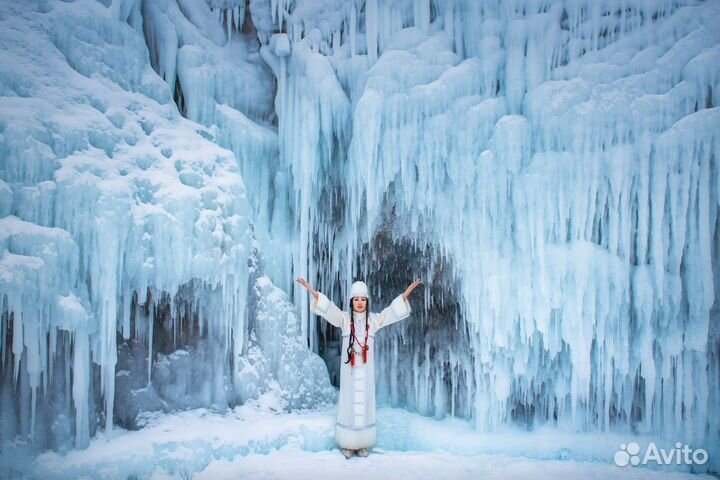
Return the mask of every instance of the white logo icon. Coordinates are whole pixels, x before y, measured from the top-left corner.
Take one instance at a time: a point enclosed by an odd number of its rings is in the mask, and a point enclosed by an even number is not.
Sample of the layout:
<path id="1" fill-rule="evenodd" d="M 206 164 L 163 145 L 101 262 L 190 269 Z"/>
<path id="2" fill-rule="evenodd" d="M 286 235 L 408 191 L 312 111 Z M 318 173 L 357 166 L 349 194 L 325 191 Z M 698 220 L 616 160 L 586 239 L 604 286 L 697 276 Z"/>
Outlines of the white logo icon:
<path id="1" fill-rule="evenodd" d="M 640 447 L 638 443 L 634 442 L 631 442 L 627 444 L 621 444 L 619 451 L 615 453 L 614 458 L 615 464 L 621 467 L 627 466 L 629 464 L 636 466 L 640 463 L 640 459 L 638 455 L 640 451 Z"/>

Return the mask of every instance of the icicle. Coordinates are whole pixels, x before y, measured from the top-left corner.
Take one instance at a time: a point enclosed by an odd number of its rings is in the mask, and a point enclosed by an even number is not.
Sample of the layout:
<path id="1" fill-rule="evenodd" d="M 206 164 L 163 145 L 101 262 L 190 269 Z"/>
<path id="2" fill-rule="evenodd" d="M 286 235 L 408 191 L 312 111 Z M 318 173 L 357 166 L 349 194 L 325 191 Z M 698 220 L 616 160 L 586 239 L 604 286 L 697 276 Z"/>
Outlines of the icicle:
<path id="1" fill-rule="evenodd" d="M 20 360 L 22 355 L 24 339 L 23 340 L 24 335 L 22 318 L 24 314 L 20 310 L 20 313 L 14 313 L 13 318 L 13 329 L 12 350 L 15 360 L 14 362 L 13 377 L 15 388 L 17 385 L 19 372 Z M 12 311 L 16 312 L 20 309 Z"/>
<path id="2" fill-rule="evenodd" d="M 430 19 L 430 0 L 414 0 L 414 23 L 423 33 L 427 33 L 429 29 Z"/>
<path id="3" fill-rule="evenodd" d="M 153 336 L 154 330 L 155 308 L 155 300 L 152 294 L 149 296 L 148 303 L 149 314 L 148 317 L 148 348 L 147 371 L 147 385 L 150 386 L 151 384 L 152 369 L 153 357 Z"/>
<path id="4" fill-rule="evenodd" d="M 89 442 L 89 394 L 90 381 L 89 362 L 89 349 L 88 336 L 84 328 L 82 328 L 75 332 L 72 342 L 72 372 L 73 370 L 72 394 L 75 416 L 75 443 L 77 448 L 84 448 Z"/>
<path id="5" fill-rule="evenodd" d="M 132 292 L 125 288 L 121 299 L 122 317 L 122 325 L 121 329 L 122 337 L 126 340 L 130 338 L 132 333 L 130 326 L 131 315 L 133 306 L 133 297 Z"/>
<path id="6" fill-rule="evenodd" d="M 7 358 L 7 349 L 3 348 L 5 344 L 6 332 L 7 327 L 6 324 L 9 320 L 9 314 L 7 308 L 7 304 L 6 295 L 0 295 L 0 358 L 1 356 L 0 364 L 2 369 L 5 370 L 6 366 Z"/>
<path id="7" fill-rule="evenodd" d="M 356 2 L 352 0 L 351 4 L 350 15 L 350 47 L 351 57 L 355 57 L 357 54 L 357 9 Z"/>
<path id="8" fill-rule="evenodd" d="M 368 60 L 370 65 L 374 64 L 376 62 L 378 53 L 378 26 L 379 22 L 378 13 L 378 0 L 366 0 L 365 5 L 365 14 L 366 36 Z"/>
<path id="9" fill-rule="evenodd" d="M 225 10 L 225 22 L 227 37 L 227 42 L 230 42 L 231 38 L 232 28 L 232 21 L 233 23 L 232 14 L 232 9 L 229 9 Z"/>

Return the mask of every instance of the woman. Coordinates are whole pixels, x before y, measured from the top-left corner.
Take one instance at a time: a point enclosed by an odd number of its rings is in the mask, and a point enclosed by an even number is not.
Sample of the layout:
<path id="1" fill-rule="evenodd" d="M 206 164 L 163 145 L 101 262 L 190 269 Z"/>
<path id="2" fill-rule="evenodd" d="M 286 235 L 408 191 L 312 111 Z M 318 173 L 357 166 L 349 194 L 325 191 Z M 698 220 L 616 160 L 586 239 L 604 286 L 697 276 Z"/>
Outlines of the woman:
<path id="1" fill-rule="evenodd" d="M 313 295 L 312 312 L 323 317 L 335 327 L 341 328 L 343 341 L 341 360 L 340 393 L 335 438 L 345 457 L 349 459 L 355 454 L 362 457 L 368 456 L 368 448 L 374 446 L 376 439 L 375 414 L 374 336 L 379 329 L 408 317 L 411 311 L 407 299 L 414 289 L 423 282 L 419 279 L 412 282 L 405 292 L 394 299 L 391 305 L 378 314 L 369 312 L 369 297 L 367 285 L 361 281 L 353 283 L 350 292 L 352 315 L 342 311 L 325 296 L 317 291 L 302 277 L 296 280 Z"/>

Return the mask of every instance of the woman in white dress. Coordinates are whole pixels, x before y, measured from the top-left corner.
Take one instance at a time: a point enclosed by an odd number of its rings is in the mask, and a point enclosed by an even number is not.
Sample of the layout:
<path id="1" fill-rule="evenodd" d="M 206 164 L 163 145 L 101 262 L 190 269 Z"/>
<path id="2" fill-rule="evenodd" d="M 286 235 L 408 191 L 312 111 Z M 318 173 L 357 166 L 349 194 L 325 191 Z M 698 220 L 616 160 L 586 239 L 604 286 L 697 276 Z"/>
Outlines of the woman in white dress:
<path id="1" fill-rule="evenodd" d="M 374 336 L 379 329 L 408 317 L 411 311 L 408 301 L 408 297 L 416 287 L 423 283 L 419 279 L 412 282 L 404 292 L 393 300 L 390 306 L 378 313 L 369 313 L 369 294 L 367 285 L 361 281 L 353 283 L 350 294 L 352 314 L 342 311 L 324 295 L 316 290 L 303 278 L 297 278 L 298 283 L 308 290 L 314 297 L 311 308 L 314 313 L 321 316 L 334 326 L 341 329 L 343 342 L 341 361 L 340 391 L 335 438 L 344 456 L 349 459 L 355 454 L 364 457 L 369 455 L 368 449 L 376 444 L 375 413 Z"/>

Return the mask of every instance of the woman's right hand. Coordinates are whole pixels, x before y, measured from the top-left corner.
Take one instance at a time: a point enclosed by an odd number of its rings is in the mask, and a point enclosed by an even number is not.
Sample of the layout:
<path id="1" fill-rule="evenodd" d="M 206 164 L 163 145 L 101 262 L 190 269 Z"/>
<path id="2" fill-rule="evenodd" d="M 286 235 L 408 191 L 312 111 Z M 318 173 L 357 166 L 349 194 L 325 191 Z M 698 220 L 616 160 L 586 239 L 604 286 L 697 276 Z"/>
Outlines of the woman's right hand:
<path id="1" fill-rule="evenodd" d="M 319 295 L 317 291 L 313 289 L 313 288 L 309 283 L 309 282 L 301 277 L 298 277 L 297 282 L 302 286 L 308 290 L 314 297 L 317 301 L 319 299 Z"/>

